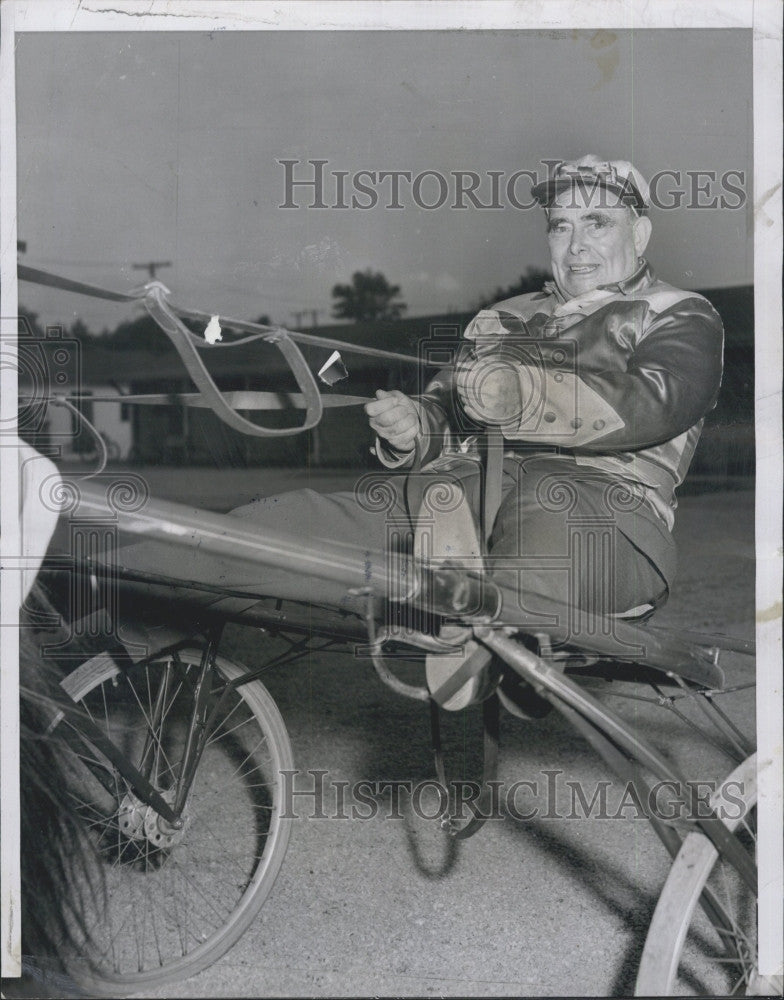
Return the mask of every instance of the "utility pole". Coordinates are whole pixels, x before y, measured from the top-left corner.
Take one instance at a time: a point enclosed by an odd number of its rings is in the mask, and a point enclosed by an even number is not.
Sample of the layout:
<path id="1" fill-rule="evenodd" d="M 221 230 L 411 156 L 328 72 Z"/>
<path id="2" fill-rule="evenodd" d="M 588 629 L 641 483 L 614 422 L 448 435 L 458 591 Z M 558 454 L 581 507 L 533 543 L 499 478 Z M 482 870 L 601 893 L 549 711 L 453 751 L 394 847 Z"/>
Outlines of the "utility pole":
<path id="1" fill-rule="evenodd" d="M 170 261 L 150 261 L 142 263 L 133 263 L 132 265 L 133 269 L 147 270 L 151 280 L 154 280 L 156 276 L 156 271 L 158 268 L 172 266 Z"/>
<path id="2" fill-rule="evenodd" d="M 317 320 L 319 312 L 319 310 L 313 309 L 305 309 L 298 311 L 292 311 L 291 314 L 295 321 L 295 328 L 302 328 L 303 318 L 310 315 L 312 322 L 312 327 L 316 327 L 318 324 Z"/>

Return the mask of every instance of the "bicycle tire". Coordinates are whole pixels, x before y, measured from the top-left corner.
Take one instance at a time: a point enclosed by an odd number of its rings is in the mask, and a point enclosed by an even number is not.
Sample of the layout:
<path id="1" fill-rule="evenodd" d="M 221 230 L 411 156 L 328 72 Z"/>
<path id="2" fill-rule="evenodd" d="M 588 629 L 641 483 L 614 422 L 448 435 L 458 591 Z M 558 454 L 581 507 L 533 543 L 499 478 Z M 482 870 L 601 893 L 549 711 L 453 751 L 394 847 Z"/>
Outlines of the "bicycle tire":
<path id="1" fill-rule="evenodd" d="M 119 996 L 180 981 L 211 965 L 232 947 L 254 919 L 271 890 L 285 856 L 292 821 L 282 815 L 280 771 L 293 769 L 290 741 L 276 704 L 258 679 L 235 689 L 225 713 L 214 722 L 188 798 L 184 831 L 172 835 L 152 809 L 140 803 L 116 769 L 92 746 L 92 769 L 78 753 L 72 753 L 67 780 L 90 830 L 101 889 L 82 892 L 82 915 L 78 952 L 64 959 L 69 972 L 82 988 L 97 996 Z M 146 733 L 153 734 L 153 784 L 166 795 L 174 782 L 192 700 L 191 677 L 198 669 L 203 651 L 195 647 L 121 671 L 112 660 L 82 664 L 62 682 L 67 693 L 125 750 L 137 768 Z M 217 655 L 214 663 L 221 682 L 236 679 L 247 671 L 239 664 Z M 155 732 L 153 702 L 162 692 L 164 711 Z"/>
<path id="2" fill-rule="evenodd" d="M 719 855 L 711 841 L 701 831 L 692 831 L 685 839 L 673 863 L 655 909 L 644 946 L 635 987 L 635 996 L 700 995 L 724 996 L 739 995 L 738 988 L 749 986 L 756 975 L 756 900 L 737 874 Z M 744 834 L 750 851 L 754 849 L 754 809 L 756 805 L 756 755 L 752 755 L 734 770 L 718 790 L 712 801 L 716 808 L 724 808 L 723 823 L 733 832 Z M 723 910 L 732 921 L 732 934 L 719 930 L 698 905 L 705 886 L 712 888 Z M 726 951 L 732 945 L 736 954 L 731 956 Z"/>

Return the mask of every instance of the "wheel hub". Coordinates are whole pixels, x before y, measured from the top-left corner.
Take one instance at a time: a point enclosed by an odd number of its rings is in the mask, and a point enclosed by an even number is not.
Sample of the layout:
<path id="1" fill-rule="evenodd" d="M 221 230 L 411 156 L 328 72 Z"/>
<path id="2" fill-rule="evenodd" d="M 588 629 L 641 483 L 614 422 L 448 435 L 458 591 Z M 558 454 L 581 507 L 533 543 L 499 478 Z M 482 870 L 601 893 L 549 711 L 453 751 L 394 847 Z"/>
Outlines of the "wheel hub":
<path id="1" fill-rule="evenodd" d="M 180 843 L 186 831 L 189 819 L 186 812 L 182 813 L 178 827 L 174 826 L 161 816 L 151 807 L 147 807 L 143 823 L 143 830 L 147 838 L 156 848 L 167 849 Z M 173 804 L 175 799 L 175 791 L 173 789 L 162 793 L 162 797 L 169 804 Z"/>
<path id="2" fill-rule="evenodd" d="M 118 825 L 121 833 L 127 838 L 134 841 L 145 840 L 144 824 L 149 807 L 142 802 L 132 793 L 128 792 L 123 798 L 118 811 Z"/>

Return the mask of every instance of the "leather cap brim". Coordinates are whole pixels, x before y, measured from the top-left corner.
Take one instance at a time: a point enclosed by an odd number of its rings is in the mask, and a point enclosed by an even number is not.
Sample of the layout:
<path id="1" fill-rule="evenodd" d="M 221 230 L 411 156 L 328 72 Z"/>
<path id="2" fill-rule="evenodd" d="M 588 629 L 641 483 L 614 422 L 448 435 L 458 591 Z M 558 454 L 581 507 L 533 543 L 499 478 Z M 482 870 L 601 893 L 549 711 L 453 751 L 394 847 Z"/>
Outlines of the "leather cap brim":
<path id="1" fill-rule="evenodd" d="M 551 206 L 556 197 L 578 185 L 587 189 L 603 188 L 620 196 L 623 202 L 633 208 L 641 215 L 647 212 L 648 207 L 638 190 L 631 182 L 624 184 L 617 184 L 592 177 L 562 177 L 541 182 L 533 186 L 531 193 L 534 199 L 545 208 Z"/>

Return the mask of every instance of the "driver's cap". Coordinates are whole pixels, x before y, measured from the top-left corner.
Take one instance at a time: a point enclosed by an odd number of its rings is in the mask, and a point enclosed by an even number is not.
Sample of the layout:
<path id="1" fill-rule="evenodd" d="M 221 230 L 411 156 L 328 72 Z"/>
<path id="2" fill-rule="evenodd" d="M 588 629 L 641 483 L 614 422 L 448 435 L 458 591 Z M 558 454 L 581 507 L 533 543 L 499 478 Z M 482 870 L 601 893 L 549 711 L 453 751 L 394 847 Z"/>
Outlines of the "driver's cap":
<path id="1" fill-rule="evenodd" d="M 609 190 L 616 194 L 640 216 L 646 214 L 650 206 L 650 189 L 642 174 L 627 160 L 601 160 L 593 154 L 587 154 L 574 161 L 562 162 L 553 169 L 548 179 L 535 185 L 532 189 L 532 196 L 544 207 L 549 207 L 557 196 L 577 185 L 591 191 Z"/>

